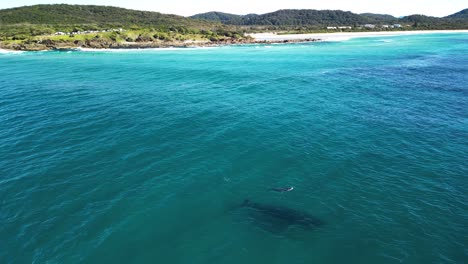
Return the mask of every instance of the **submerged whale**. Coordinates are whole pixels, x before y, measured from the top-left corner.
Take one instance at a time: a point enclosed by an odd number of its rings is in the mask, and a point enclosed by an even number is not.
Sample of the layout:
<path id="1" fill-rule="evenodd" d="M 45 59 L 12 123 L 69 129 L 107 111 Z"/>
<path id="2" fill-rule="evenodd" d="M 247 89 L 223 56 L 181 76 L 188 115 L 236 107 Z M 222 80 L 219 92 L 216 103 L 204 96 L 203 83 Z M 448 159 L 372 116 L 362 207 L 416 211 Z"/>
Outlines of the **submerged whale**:
<path id="1" fill-rule="evenodd" d="M 270 190 L 278 192 L 289 192 L 295 189 L 293 188 L 295 187 L 290 186 L 292 187 L 287 187 L 275 188 L 271 188 Z"/>
<path id="2" fill-rule="evenodd" d="M 299 227 L 305 229 L 310 229 L 322 226 L 324 223 L 323 221 L 311 215 L 306 212 L 284 207 L 258 203 L 246 199 L 242 204 L 242 207 L 247 208 L 252 212 L 253 219 L 258 222 L 264 226 L 268 226 L 276 229 L 276 231 L 281 231 L 290 227 Z"/>

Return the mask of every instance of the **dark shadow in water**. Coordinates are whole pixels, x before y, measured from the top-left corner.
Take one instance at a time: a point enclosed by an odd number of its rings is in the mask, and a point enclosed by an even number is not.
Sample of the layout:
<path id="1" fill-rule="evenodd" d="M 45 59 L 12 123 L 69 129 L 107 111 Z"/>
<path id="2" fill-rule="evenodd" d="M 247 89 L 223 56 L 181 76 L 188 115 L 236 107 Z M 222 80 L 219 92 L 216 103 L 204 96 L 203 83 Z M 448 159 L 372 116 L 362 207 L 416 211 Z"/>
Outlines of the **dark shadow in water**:
<path id="1" fill-rule="evenodd" d="M 276 234 L 280 234 L 292 229 L 310 230 L 324 225 L 325 223 L 321 220 L 311 215 L 306 212 L 285 207 L 264 204 L 253 202 L 249 200 L 245 200 L 242 204 L 242 207 L 248 210 L 251 220 L 257 225 L 264 230 Z"/>

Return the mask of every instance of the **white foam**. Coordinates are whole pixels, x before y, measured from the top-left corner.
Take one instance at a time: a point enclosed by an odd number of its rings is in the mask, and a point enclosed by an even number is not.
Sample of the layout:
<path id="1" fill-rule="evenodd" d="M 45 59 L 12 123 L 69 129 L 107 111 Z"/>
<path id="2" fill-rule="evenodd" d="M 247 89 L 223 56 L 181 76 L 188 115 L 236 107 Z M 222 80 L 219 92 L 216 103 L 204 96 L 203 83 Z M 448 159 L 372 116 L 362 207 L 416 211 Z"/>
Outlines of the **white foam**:
<path id="1" fill-rule="evenodd" d="M 77 48 L 78 51 L 85 52 L 111 52 L 116 53 L 135 52 L 139 52 L 170 51 L 189 51 L 198 50 L 215 49 L 220 47 L 212 46 L 214 47 L 178 47 L 156 48 L 131 48 L 109 49 L 105 49 L 83 48 Z"/>
<path id="2" fill-rule="evenodd" d="M 175 48 L 178 49 L 182 50 L 195 49 L 199 50 L 208 49 L 218 49 L 222 47 L 229 47 L 227 46 L 210 46 L 202 47 L 192 46 L 194 47 L 184 48 Z"/>
<path id="3" fill-rule="evenodd" d="M 87 52 L 119 52 L 122 50 L 118 49 L 101 49 L 85 48 L 80 47 L 76 49 L 78 50 L 76 51 Z M 138 49 L 131 49 L 136 51 Z M 130 51 L 130 49 L 127 49 L 127 51 Z"/>
<path id="4" fill-rule="evenodd" d="M 20 54 L 25 52 L 23 51 L 9 50 L 1 49 L 0 50 L 0 54 Z"/>

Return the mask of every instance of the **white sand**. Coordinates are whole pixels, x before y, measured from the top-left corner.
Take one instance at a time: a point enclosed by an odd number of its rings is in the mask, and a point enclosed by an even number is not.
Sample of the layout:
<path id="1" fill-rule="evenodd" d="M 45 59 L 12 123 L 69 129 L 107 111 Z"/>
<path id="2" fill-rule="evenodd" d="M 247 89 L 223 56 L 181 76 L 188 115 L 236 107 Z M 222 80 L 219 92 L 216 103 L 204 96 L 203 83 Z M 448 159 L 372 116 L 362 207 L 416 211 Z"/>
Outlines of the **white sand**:
<path id="1" fill-rule="evenodd" d="M 19 54 L 25 52 L 23 51 L 11 50 L 1 49 L 0 50 L 0 54 Z"/>
<path id="2" fill-rule="evenodd" d="M 341 41 L 348 40 L 354 38 L 364 38 L 371 37 L 392 36 L 409 35 L 426 34 L 436 34 L 459 33 L 468 33 L 468 30 L 437 30 L 432 31 L 402 31 L 380 32 L 354 32 L 332 33 L 324 33 L 302 34 L 298 34 L 278 35 L 274 33 L 257 33 L 247 34 L 259 41 L 275 41 L 290 40 L 313 39 L 319 39 L 325 41 Z"/>

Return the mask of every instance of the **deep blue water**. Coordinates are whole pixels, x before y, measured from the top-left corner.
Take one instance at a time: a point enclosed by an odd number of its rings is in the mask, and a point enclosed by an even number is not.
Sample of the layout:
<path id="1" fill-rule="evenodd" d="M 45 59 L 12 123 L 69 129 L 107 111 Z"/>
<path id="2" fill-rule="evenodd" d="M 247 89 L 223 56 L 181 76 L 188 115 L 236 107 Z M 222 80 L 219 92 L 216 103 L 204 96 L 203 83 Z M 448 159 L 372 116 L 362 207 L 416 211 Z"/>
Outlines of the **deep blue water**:
<path id="1" fill-rule="evenodd" d="M 468 34 L 425 35 L 355 39 L 348 41 L 303 44 L 236 46 L 207 49 L 179 49 L 111 52 L 33 52 L 0 54 L 0 263 L 468 263 Z M 270 187 L 295 186 L 289 193 L 271 192 Z M 316 219 L 320 224 L 303 225 L 303 219 Z"/>

